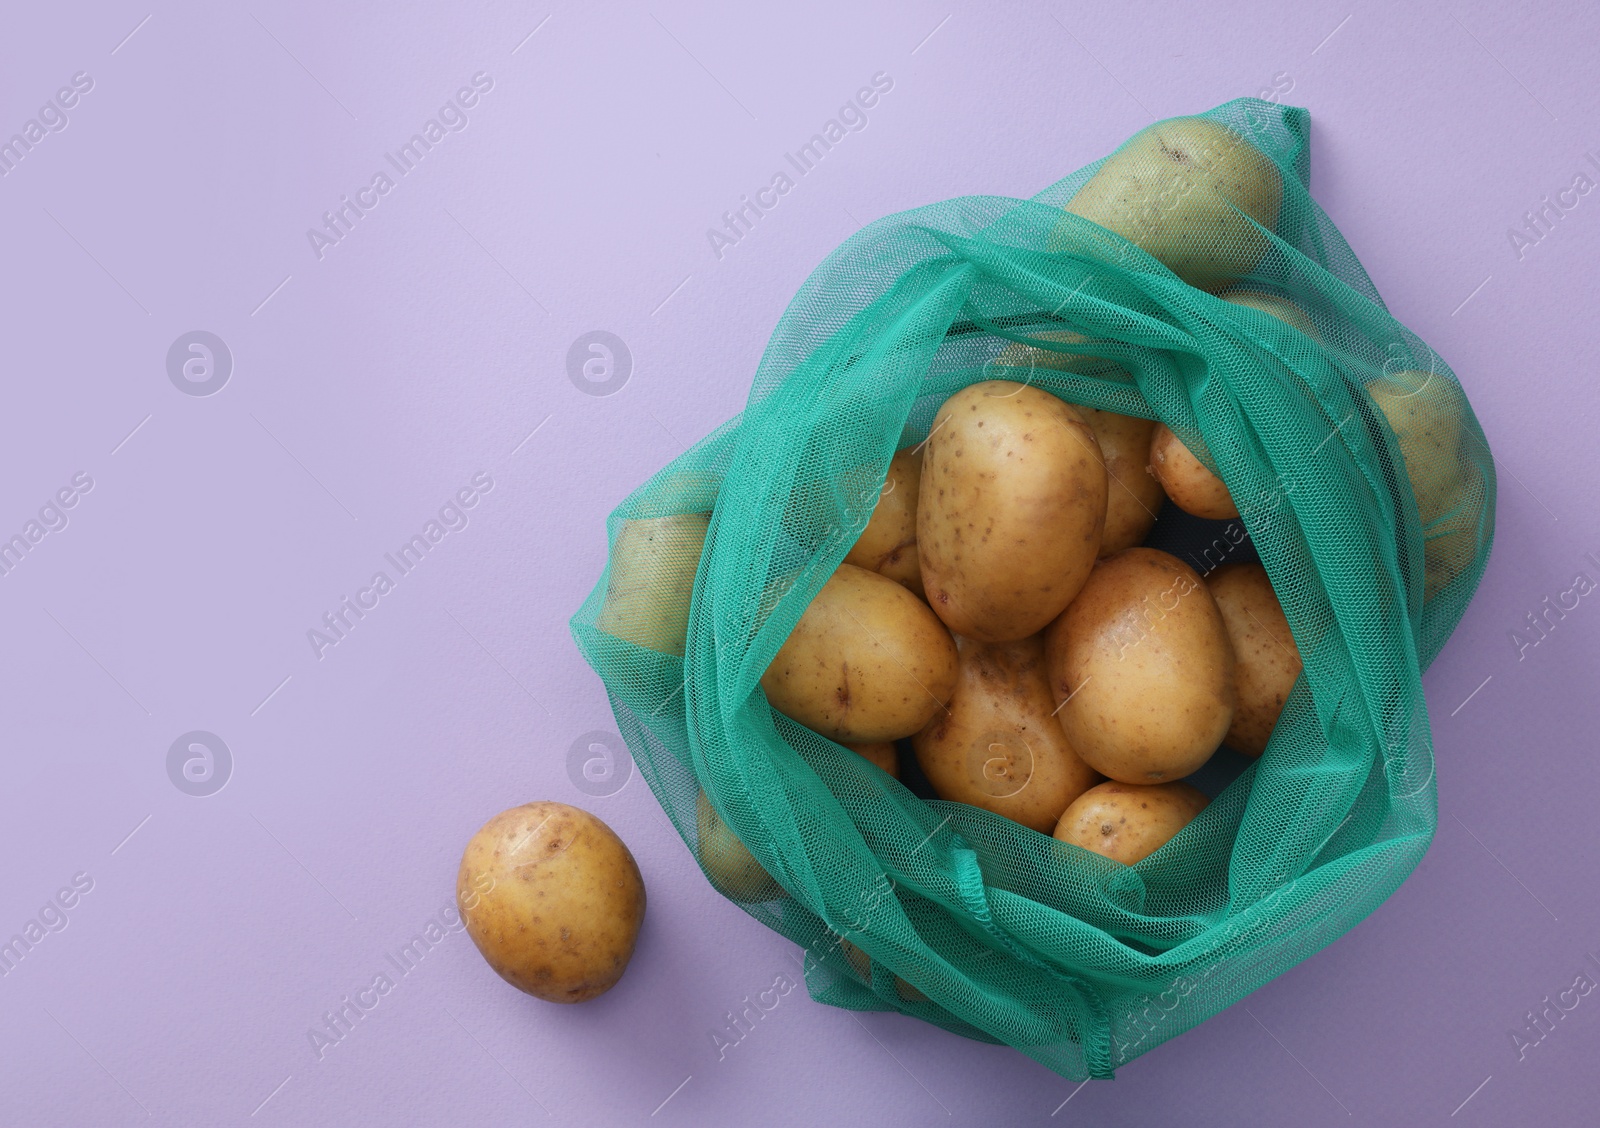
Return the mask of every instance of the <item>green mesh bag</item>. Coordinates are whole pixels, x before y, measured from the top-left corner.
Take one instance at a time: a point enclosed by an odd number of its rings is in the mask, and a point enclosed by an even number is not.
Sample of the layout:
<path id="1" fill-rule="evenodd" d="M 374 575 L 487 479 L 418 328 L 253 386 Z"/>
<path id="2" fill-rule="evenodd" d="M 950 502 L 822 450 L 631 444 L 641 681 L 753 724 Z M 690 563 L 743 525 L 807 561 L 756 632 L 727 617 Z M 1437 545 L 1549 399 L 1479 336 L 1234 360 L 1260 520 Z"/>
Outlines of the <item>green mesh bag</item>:
<path id="1" fill-rule="evenodd" d="M 898 1010 L 975 1039 L 1009 1044 L 1071 1080 L 1099 1077 L 1221 1010 L 1310 955 L 1369 915 L 1420 861 L 1437 825 L 1432 746 L 1420 676 L 1455 627 L 1482 573 L 1492 540 L 1494 462 L 1449 367 L 1391 315 L 1347 243 L 1307 193 L 1309 113 L 1245 98 L 1130 139 L 1158 144 L 1151 159 L 1196 160 L 1165 139 L 1201 120 L 1226 127 L 1231 142 L 1248 141 L 1281 175 L 1281 204 L 1264 225 L 1238 206 L 1186 221 L 1182 183 L 1202 183 L 1227 155 L 1204 152 L 1190 181 L 1180 177 L 1178 192 L 1125 202 L 1136 239 L 1063 211 L 1104 161 L 1064 178 L 1034 198 L 962 197 L 878 220 L 831 253 L 799 291 L 769 340 L 744 411 L 654 476 L 612 513 L 608 570 L 571 622 L 577 645 L 602 679 L 642 775 L 703 865 L 734 833 L 761 867 L 720 873 L 720 887 L 754 917 L 804 947 L 811 996 L 853 1010 Z M 1222 783 L 1210 806 L 1160 851 L 1129 868 L 964 804 L 921 797 L 862 758 L 774 712 L 757 682 L 787 635 L 864 527 L 895 452 L 925 439 L 932 417 L 949 394 L 982 379 L 1023 380 L 1076 404 L 1162 421 L 1219 474 L 1281 602 L 1305 664 L 1264 755 Z M 1210 292 L 1220 281 L 1206 264 L 1236 262 L 1249 272 L 1232 283 L 1298 304 L 1310 321 L 1296 326 Z M 1191 521 L 1190 558 L 1200 563 L 1225 528 Z"/>

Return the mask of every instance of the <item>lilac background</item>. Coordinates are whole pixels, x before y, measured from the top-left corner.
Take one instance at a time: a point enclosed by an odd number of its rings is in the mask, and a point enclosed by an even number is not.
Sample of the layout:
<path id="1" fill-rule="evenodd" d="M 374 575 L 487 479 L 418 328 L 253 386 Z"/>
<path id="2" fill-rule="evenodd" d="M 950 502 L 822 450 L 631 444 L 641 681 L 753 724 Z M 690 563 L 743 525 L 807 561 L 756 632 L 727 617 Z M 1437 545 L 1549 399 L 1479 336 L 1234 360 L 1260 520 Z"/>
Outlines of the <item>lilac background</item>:
<path id="1" fill-rule="evenodd" d="M 1521 660 L 1508 632 L 1582 570 L 1597 579 L 1593 364 L 1600 197 L 1587 197 L 1519 260 L 1505 230 L 1572 179 L 1600 139 L 1593 53 L 1600 16 L 1577 0 L 1531 8 L 1238 3 L 1210 15 L 1187 3 L 792 5 L 785 16 L 698 5 L 297 5 L 13 5 L 0 21 L 0 139 L 17 129 L 78 70 L 95 87 L 0 184 L 7 398 L 0 424 L 0 534 L 9 537 L 80 470 L 95 486 L 0 584 L 6 786 L 0 794 L 0 940 L 82 870 L 94 888 L 0 983 L 0 1121 L 21 1124 L 1250 1124 L 1578 1124 L 1599 1096 L 1600 994 L 1586 999 L 1520 1062 L 1507 1034 L 1600 950 L 1593 748 L 1600 613 L 1586 601 Z M 1498 540 L 1481 592 L 1426 682 L 1438 751 L 1440 832 L 1415 876 L 1353 934 L 1206 1024 L 1081 1091 L 1010 1049 L 974 1044 L 899 1015 L 850 1015 L 793 993 L 721 1061 L 710 1036 L 744 997 L 795 971 L 795 949 L 712 892 L 636 773 L 615 795 L 587 796 L 568 777 L 567 748 L 584 732 L 614 729 L 601 687 L 572 647 L 565 623 L 603 566 L 603 516 L 649 473 L 739 409 L 767 334 L 809 269 L 862 222 L 959 193 L 1030 195 L 1150 121 L 1287 84 L 1313 115 L 1313 187 L 1399 315 L 1454 365 L 1502 462 Z M 650 890 L 650 912 L 629 975 L 598 1002 L 563 1009 L 517 995 L 453 934 L 320 1061 L 306 1033 L 448 904 L 464 840 L 498 809 L 540 796 L 584 804 L 613 825 L 636 853 Z M 719 261 L 704 235 L 879 70 L 895 81 L 869 120 Z M 319 661 L 305 634 L 479 470 L 496 484 L 458 530 Z M 495 86 L 441 145 L 319 262 L 304 235 L 480 69 Z M 164 370 L 168 345 L 197 327 L 220 334 L 236 357 L 229 384 L 205 399 L 180 394 Z M 228 786 L 208 799 L 182 794 L 166 775 L 167 746 L 192 728 L 218 733 L 236 758 Z M 566 376 L 567 347 L 592 328 L 622 336 L 636 365 L 617 395 L 585 396 Z"/>

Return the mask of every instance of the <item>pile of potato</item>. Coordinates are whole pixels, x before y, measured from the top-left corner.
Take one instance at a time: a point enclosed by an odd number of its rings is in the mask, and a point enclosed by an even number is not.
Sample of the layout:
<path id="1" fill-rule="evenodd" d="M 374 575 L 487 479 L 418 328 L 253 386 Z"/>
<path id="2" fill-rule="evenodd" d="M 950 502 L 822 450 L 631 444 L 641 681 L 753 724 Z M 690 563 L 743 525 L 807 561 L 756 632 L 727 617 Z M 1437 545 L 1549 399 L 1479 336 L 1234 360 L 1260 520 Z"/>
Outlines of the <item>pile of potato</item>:
<path id="1" fill-rule="evenodd" d="M 909 737 L 922 772 L 941 799 L 966 802 L 1129 865 L 1170 839 L 1205 806 L 1205 796 L 1181 780 L 1204 765 L 1223 743 L 1251 757 L 1262 754 L 1302 664 L 1267 572 L 1258 564 L 1224 564 L 1203 577 L 1177 556 L 1141 546 L 1165 497 L 1192 515 L 1215 519 L 1239 516 L 1225 485 L 1164 425 L 1066 403 L 1048 392 L 1014 381 L 988 379 L 956 392 L 940 407 L 925 443 L 894 456 L 880 503 L 842 564 L 814 599 L 760 681 L 773 708 L 898 774 L 892 741 Z M 1390 394 L 1406 383 L 1384 380 L 1371 393 L 1396 433 L 1424 517 L 1446 502 L 1438 468 L 1454 462 L 1447 397 Z M 1306 316 L 1282 297 L 1223 293 L 1312 333 Z M 1014 345 L 999 357 L 1005 366 L 1063 366 L 1077 357 Z"/>
<path id="2" fill-rule="evenodd" d="M 772 707 L 850 748 L 909 737 L 921 770 L 940 798 L 966 802 L 1129 864 L 1153 852 L 1198 813 L 1206 799 L 1181 779 L 1201 767 L 1225 739 L 1245 753 L 1260 754 L 1301 666 L 1294 642 L 1263 569 L 1255 564 L 1224 566 L 1204 580 L 1176 556 L 1140 546 L 1166 493 L 1228 493 L 1186 450 L 1163 465 L 1155 459 L 1163 437 L 1152 422 L 1071 406 L 1049 393 L 1010 380 L 973 383 L 945 401 L 923 446 L 896 455 L 889 474 L 901 501 L 877 507 L 850 555 L 817 595 L 761 679 Z"/>
<path id="3" fill-rule="evenodd" d="M 1203 577 L 1171 554 L 1141 547 L 1165 498 L 1198 518 L 1237 519 L 1240 512 L 1223 481 L 1165 425 L 1071 404 L 1026 383 L 987 379 L 950 396 L 922 444 L 893 457 L 880 504 L 842 564 L 814 600 L 760 681 L 773 708 L 898 774 L 893 741 L 909 738 L 922 772 L 940 798 L 966 802 L 1130 865 L 1158 849 L 1204 808 L 1205 796 L 1184 781 L 1225 744 L 1249 756 L 1261 755 L 1301 668 L 1300 655 L 1266 572 L 1259 564 L 1224 564 Z M 1276 319 L 1315 345 L 1323 340 L 1310 313 L 1285 297 L 1238 284 L 1265 256 L 1281 204 L 1282 183 L 1276 166 L 1235 132 L 1205 118 L 1161 122 L 1131 139 L 1086 182 L 1064 211 L 1120 236 L 1162 262 L 1187 284 Z M 1440 521 L 1461 507 L 1471 472 L 1460 455 L 1464 401 L 1451 380 L 1404 370 L 1372 381 L 1367 391 L 1395 434 L 1423 524 L 1435 526 L 1425 544 L 1425 593 L 1430 598 L 1471 561 L 1474 547 L 1469 520 Z M 1001 370 L 1106 366 L 1092 357 L 1014 343 L 994 358 Z M 1051 239 L 1053 250 L 1079 248 L 1093 227 L 1064 217 Z M 1083 336 L 1056 330 L 1038 338 L 1082 345 Z M 730 875 L 724 890 L 747 884 Z"/>

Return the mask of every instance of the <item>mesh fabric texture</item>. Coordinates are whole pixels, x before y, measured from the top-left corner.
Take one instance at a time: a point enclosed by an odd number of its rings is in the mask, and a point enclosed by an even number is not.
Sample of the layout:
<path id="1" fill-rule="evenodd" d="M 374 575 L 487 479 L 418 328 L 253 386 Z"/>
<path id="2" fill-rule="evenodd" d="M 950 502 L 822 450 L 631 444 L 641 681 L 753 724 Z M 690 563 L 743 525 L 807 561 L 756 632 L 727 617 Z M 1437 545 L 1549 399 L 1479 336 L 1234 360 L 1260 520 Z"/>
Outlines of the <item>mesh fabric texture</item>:
<path id="1" fill-rule="evenodd" d="M 1389 313 L 1355 255 L 1308 193 L 1308 111 L 1244 98 L 1205 113 L 1265 154 L 1282 174 L 1282 202 L 1271 230 L 1248 220 L 1187 233 L 1206 255 L 1261 257 L 1236 285 L 1291 300 L 1309 316 L 1314 333 L 1194 287 L 1125 238 L 1062 210 L 1102 163 L 1098 161 L 1027 200 L 967 196 L 883 218 L 852 236 L 812 273 L 775 329 L 754 378 L 746 409 L 650 479 L 609 517 L 609 544 L 640 518 L 710 513 L 681 656 L 634 645 L 598 628 L 612 566 L 571 621 L 578 648 L 605 682 L 621 732 L 650 787 L 693 851 L 700 791 L 781 888 L 744 910 L 805 948 L 806 983 L 814 999 L 847 1009 L 903 1011 L 968 1037 L 1010 1044 L 1070 1080 L 1099 1077 L 1202 1021 L 1341 936 L 1373 910 L 1417 865 L 1437 826 L 1433 749 L 1420 677 L 1460 618 L 1484 568 L 1492 537 L 1495 473 L 1486 440 L 1447 365 Z M 770 708 L 757 680 L 866 523 L 894 452 L 922 441 L 942 400 L 973 381 L 996 378 L 1027 381 L 1070 402 L 1164 422 L 1226 482 L 1287 617 L 1305 665 L 1264 755 L 1244 768 L 1170 844 L 1129 868 L 964 804 L 930 800 Z M 1460 446 L 1448 501 L 1415 497 L 1394 429 L 1365 387 L 1386 378 L 1459 409 Z M 1015 342 L 1040 350 L 1027 369 L 995 362 Z M 1189 558 L 1209 561 L 1205 529 Z"/>

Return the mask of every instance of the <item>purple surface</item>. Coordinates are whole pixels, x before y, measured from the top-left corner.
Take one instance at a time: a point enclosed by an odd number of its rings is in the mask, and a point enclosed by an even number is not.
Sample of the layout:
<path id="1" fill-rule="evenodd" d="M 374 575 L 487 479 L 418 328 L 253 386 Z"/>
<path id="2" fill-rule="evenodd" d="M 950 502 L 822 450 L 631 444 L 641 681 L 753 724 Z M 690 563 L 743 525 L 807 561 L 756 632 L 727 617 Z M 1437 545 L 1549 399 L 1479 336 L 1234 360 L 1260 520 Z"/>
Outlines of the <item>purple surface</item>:
<path id="1" fill-rule="evenodd" d="M 1561 994 L 1600 951 L 1595 807 L 1599 596 L 1585 597 L 1540 644 L 1519 651 L 1511 632 L 1596 564 L 1594 314 L 1600 196 L 1580 195 L 1520 254 L 1507 235 L 1600 152 L 1592 6 L 1232 4 L 1224 16 L 1183 4 L 798 6 L 783 17 L 669 1 L 658 7 L 298 5 L 12 6 L 1 20 L 0 139 L 21 129 L 79 71 L 94 84 L 0 180 L 7 399 L 0 425 L 0 534 L 10 538 L 81 471 L 93 483 L 0 581 L 7 786 L 0 795 L 0 939 L 34 925 L 39 941 L 0 978 L 0 1123 L 81 1125 L 616 1124 L 1577 1124 L 1593 1119 L 1600 995 Z M 1454 365 L 1501 460 L 1499 537 L 1478 599 L 1425 681 L 1438 751 L 1440 830 L 1423 864 L 1391 900 L 1345 939 L 1199 1028 L 1080 1090 L 1010 1049 L 970 1043 L 900 1015 L 850 1015 L 791 993 L 719 1061 L 727 1013 L 795 968 L 796 950 L 711 891 L 636 773 L 614 794 L 586 794 L 568 772 L 573 741 L 614 728 L 599 682 L 577 657 L 565 624 L 603 566 L 603 516 L 649 473 L 739 409 L 768 332 L 808 270 L 863 222 L 959 193 L 1030 195 L 1151 120 L 1274 89 L 1313 112 L 1313 187 L 1399 316 Z M 448 905 L 464 840 L 500 808 L 541 796 L 583 804 L 613 825 L 636 853 L 650 890 L 650 910 L 631 971 L 600 1001 L 564 1009 L 518 995 L 455 932 L 403 976 L 388 961 Z M 867 120 L 719 259 L 706 235 L 878 71 L 894 80 Z M 307 236 L 480 71 L 493 88 L 319 260 Z M 231 752 L 231 777 L 216 795 L 187 795 L 168 774 L 168 746 L 193 729 L 217 734 Z M 184 394 L 167 375 L 168 347 L 197 328 L 227 342 L 234 370 L 215 395 Z M 568 377 L 568 347 L 596 328 L 627 342 L 633 371 L 615 395 L 587 395 Z M 494 485 L 409 575 L 384 562 L 481 471 Z M 395 586 L 319 659 L 306 633 L 382 569 Z M 395 987 L 319 1057 L 308 1031 L 385 969 Z M 90 888 L 61 916 L 42 907 L 77 876 Z M 1549 1000 L 1551 1030 L 1534 1047 L 1527 1014 Z"/>

